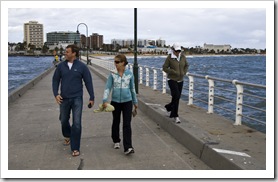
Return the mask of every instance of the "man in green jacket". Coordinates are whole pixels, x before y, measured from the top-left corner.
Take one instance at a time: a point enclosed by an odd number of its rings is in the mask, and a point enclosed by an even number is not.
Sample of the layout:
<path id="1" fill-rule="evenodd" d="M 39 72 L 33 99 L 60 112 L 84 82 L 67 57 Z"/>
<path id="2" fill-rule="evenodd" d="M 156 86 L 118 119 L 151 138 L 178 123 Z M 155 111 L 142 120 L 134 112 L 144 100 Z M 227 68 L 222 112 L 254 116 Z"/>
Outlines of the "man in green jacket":
<path id="1" fill-rule="evenodd" d="M 170 118 L 174 118 L 176 123 L 180 123 L 179 114 L 178 116 L 179 101 L 181 96 L 183 85 L 183 79 L 185 75 L 187 72 L 189 65 L 184 54 L 181 51 L 181 47 L 178 43 L 174 43 L 172 47 L 172 51 L 167 57 L 163 65 L 163 71 L 167 73 L 168 83 L 171 93 L 172 99 L 170 103 L 165 105 L 165 107 L 170 117 Z"/>

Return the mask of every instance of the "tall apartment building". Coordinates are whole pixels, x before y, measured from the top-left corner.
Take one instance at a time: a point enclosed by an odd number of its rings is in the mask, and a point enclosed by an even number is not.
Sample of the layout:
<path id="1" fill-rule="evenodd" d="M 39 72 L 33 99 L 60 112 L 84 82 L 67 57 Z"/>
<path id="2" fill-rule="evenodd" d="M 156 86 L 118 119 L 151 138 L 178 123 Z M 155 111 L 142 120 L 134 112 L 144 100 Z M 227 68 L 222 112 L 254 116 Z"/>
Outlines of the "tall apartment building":
<path id="1" fill-rule="evenodd" d="M 43 24 L 38 23 L 38 21 L 29 21 L 28 23 L 24 23 L 24 41 L 26 41 L 28 47 L 29 44 L 35 45 L 38 49 L 38 47 L 43 47 L 44 43 L 43 25 Z"/>
<path id="2" fill-rule="evenodd" d="M 164 40 L 159 39 L 157 40 L 156 41 L 156 46 L 159 47 L 164 47 L 166 43 L 166 41 Z"/>
<path id="3" fill-rule="evenodd" d="M 121 39 L 113 39 L 112 38 L 111 43 L 115 48 L 116 46 L 117 45 L 122 46 L 123 48 L 125 40 Z"/>
<path id="4" fill-rule="evenodd" d="M 90 48 L 92 48 L 94 50 L 100 50 L 98 49 L 103 48 L 103 35 L 99 35 L 98 33 L 93 33 L 90 37 L 90 42 L 89 40 L 90 44 L 89 42 Z"/>

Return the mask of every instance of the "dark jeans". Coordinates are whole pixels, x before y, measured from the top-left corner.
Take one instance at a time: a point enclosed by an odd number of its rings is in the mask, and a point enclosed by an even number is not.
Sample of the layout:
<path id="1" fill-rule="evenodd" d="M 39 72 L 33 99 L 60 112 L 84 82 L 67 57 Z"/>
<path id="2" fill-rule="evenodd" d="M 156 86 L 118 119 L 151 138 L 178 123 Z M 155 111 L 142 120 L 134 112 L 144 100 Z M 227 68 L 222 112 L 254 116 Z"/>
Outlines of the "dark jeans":
<path id="1" fill-rule="evenodd" d="M 60 105 L 60 119 L 62 127 L 62 133 L 64 137 L 70 138 L 71 144 L 71 150 L 80 150 L 81 131 L 82 129 L 81 122 L 82 114 L 83 102 L 83 98 L 81 97 L 77 97 L 75 98 L 63 99 L 63 101 Z M 70 113 L 72 110 L 72 127 L 70 124 Z"/>
<path id="2" fill-rule="evenodd" d="M 179 105 L 179 101 L 180 99 L 183 86 L 183 80 L 182 82 L 178 82 L 173 80 L 168 80 L 168 84 L 171 92 L 172 99 L 170 103 L 164 106 L 169 113 L 171 110 L 170 118 L 176 117 L 180 116 L 178 114 Z"/>
<path id="3" fill-rule="evenodd" d="M 121 111 L 123 114 L 123 141 L 124 151 L 125 151 L 129 148 L 133 148 L 132 145 L 132 133 L 131 126 L 132 112 L 132 108 L 133 106 L 132 101 L 127 102 L 123 103 L 120 103 L 114 102 L 112 100 L 111 105 L 113 105 L 115 109 L 112 113 L 113 115 L 112 132 L 112 136 L 111 136 L 114 143 L 117 143 L 121 141 L 120 136 L 119 129 L 120 131 L 120 125 Z"/>

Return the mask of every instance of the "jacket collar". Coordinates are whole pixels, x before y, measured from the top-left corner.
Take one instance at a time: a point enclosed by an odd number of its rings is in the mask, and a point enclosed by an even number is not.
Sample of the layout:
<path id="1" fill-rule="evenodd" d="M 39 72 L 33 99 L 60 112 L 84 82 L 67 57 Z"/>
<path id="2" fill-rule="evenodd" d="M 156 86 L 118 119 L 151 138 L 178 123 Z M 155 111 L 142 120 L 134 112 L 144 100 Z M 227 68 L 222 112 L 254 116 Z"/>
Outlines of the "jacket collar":
<path id="1" fill-rule="evenodd" d="M 171 58 L 176 59 L 179 61 L 180 61 L 181 53 L 179 53 L 178 58 L 172 51 L 171 56 Z"/>

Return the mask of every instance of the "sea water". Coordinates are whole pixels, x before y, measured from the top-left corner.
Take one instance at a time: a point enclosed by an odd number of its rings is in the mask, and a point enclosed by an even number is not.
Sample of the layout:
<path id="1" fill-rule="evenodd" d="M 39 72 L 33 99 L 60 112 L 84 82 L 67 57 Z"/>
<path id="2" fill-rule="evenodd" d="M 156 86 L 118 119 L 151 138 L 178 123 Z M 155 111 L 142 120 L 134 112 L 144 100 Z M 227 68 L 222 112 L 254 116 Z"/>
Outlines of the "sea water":
<path id="1" fill-rule="evenodd" d="M 26 56 L 10 56 L 12 57 L 8 57 L 8 93 L 10 94 L 12 91 L 25 84 L 42 73 L 53 65 L 53 63 L 52 62 L 54 58 L 50 56 L 46 57 L 42 57 L 42 56 L 38 57 Z"/>

